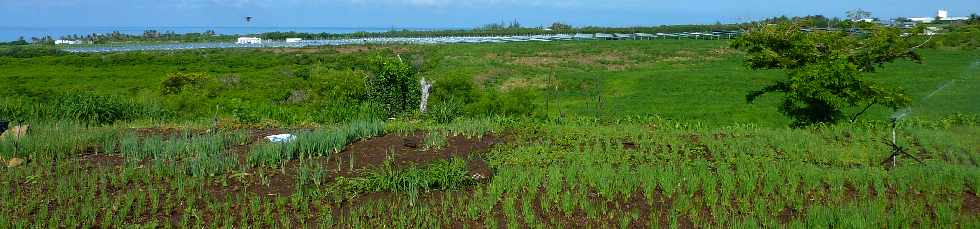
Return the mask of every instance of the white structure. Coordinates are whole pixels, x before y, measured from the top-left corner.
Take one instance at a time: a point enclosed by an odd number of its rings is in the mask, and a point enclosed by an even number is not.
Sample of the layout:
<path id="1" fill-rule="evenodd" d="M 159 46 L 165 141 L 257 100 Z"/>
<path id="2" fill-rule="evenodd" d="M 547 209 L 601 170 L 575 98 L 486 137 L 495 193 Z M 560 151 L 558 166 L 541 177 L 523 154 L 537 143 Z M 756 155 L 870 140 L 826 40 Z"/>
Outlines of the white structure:
<path id="1" fill-rule="evenodd" d="M 251 37 L 239 37 L 236 43 L 239 44 L 262 44 L 262 40 L 261 38 Z"/>
<path id="2" fill-rule="evenodd" d="M 287 43 L 298 43 L 303 41 L 303 39 L 301 38 L 288 38 L 284 41 Z"/>
<path id="3" fill-rule="evenodd" d="M 942 9 L 937 11 L 937 13 L 935 17 L 917 17 L 909 18 L 910 21 L 920 23 L 929 23 L 937 21 L 935 20 L 937 19 L 941 21 L 962 21 L 970 19 L 967 17 L 950 17 L 949 15 L 949 11 L 945 9 Z"/>
<path id="4" fill-rule="evenodd" d="M 83 44 L 83 42 L 79 40 L 56 40 L 55 43 L 57 45 L 76 45 Z"/>
<path id="5" fill-rule="evenodd" d="M 933 22 L 935 18 L 929 17 L 916 17 L 912 18 L 908 18 L 910 21 L 918 23 L 929 23 Z"/>
<path id="6" fill-rule="evenodd" d="M 421 96 L 420 101 L 420 108 L 419 108 L 421 113 L 426 113 L 427 111 L 427 102 L 429 97 L 429 93 L 432 86 L 432 83 L 428 81 L 423 77 L 420 81 Z"/>

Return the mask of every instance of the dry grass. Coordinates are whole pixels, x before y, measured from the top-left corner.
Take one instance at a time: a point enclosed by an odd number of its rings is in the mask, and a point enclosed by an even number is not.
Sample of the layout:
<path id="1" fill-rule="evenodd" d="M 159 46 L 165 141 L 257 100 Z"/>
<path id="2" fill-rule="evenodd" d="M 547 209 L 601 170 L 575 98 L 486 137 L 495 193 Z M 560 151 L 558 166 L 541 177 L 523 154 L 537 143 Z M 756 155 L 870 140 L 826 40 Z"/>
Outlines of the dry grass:
<path id="1" fill-rule="evenodd" d="M 499 86 L 499 89 L 504 92 L 507 92 L 516 89 L 524 89 L 528 88 L 535 89 L 539 89 L 547 87 L 547 83 L 542 80 L 539 76 L 538 78 L 512 78 L 505 81 Z"/>

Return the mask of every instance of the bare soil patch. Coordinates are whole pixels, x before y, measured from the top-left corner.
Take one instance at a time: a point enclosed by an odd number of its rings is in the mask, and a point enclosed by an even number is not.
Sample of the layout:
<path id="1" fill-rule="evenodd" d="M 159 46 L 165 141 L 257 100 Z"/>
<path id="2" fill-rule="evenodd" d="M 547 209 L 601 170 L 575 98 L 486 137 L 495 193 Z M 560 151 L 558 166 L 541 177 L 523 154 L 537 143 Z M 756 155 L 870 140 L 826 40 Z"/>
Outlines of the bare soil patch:
<path id="1" fill-rule="evenodd" d="M 411 135 L 405 136 L 390 134 L 385 136 L 359 141 L 349 145 L 341 152 L 331 157 L 328 163 L 341 163 L 341 174 L 356 174 L 367 170 L 379 168 L 384 165 L 386 160 L 390 160 L 393 167 L 397 169 L 403 168 L 413 165 L 425 165 L 438 160 L 447 160 L 454 157 L 467 159 L 472 169 L 477 170 L 472 172 L 487 172 L 478 165 L 482 164 L 485 168 L 485 162 L 475 156 L 486 152 L 495 144 L 501 143 L 497 137 L 491 135 L 475 138 L 468 138 L 464 136 L 447 136 L 447 145 L 440 149 L 425 149 L 424 143 L 425 133 L 416 133 Z M 480 174 L 488 178 L 491 174 Z M 354 163 L 352 171 L 349 163 Z"/>
<path id="2" fill-rule="evenodd" d="M 963 205 L 962 210 L 964 214 L 975 216 L 980 215 L 980 199 L 975 192 L 971 191 L 967 191 L 963 193 Z"/>

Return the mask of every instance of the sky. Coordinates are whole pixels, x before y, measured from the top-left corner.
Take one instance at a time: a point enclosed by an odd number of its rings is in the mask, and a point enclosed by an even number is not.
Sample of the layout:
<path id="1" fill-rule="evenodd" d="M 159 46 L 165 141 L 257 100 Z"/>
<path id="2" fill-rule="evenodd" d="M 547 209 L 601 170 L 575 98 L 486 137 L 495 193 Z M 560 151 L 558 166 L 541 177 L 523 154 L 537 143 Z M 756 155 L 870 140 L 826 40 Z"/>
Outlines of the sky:
<path id="1" fill-rule="evenodd" d="M 714 0 L 683 1 L 671 0 L 410 0 L 0 0 L 0 27 L 103 26 L 291 26 L 369 28 L 464 28 L 505 21 L 517 20 L 527 26 L 546 25 L 557 21 L 579 26 L 591 25 L 604 26 L 639 26 L 673 24 L 698 24 L 739 22 L 781 15 L 793 16 L 822 15 L 843 17 L 846 11 L 859 8 L 872 12 L 875 17 L 886 18 L 903 17 L 933 17 L 938 9 L 949 9 L 951 16 L 966 16 L 972 13 L 980 13 L 980 0 L 794 0 L 742 0 L 736 1 Z M 255 18 L 251 24 L 244 23 L 246 15 Z"/>

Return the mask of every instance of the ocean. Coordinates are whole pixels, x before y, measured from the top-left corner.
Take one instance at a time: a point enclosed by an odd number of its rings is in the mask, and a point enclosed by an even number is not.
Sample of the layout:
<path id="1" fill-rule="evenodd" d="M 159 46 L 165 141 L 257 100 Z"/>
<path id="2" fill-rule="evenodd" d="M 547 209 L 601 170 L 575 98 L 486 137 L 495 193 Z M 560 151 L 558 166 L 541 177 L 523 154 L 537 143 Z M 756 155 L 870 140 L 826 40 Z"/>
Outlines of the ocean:
<path id="1" fill-rule="evenodd" d="M 162 33 L 172 31 L 179 34 L 190 33 L 202 33 L 213 29 L 217 34 L 228 35 L 236 35 L 254 34 L 268 32 L 290 32 L 288 31 L 311 33 L 333 33 L 338 34 L 360 32 L 382 32 L 392 30 L 393 28 L 353 28 L 331 27 L 290 27 L 250 26 L 181 26 L 117 27 L 108 26 L 100 27 L 20 27 L 0 26 L 0 41 L 12 41 L 17 40 L 20 36 L 29 41 L 34 37 L 41 37 L 50 36 L 58 40 L 61 36 L 76 35 L 86 35 L 96 33 L 100 34 L 111 33 L 116 30 L 124 34 L 137 35 L 141 35 L 147 30 L 155 30 Z M 394 28 L 398 30 L 406 29 L 411 30 L 435 30 L 444 28 Z"/>

